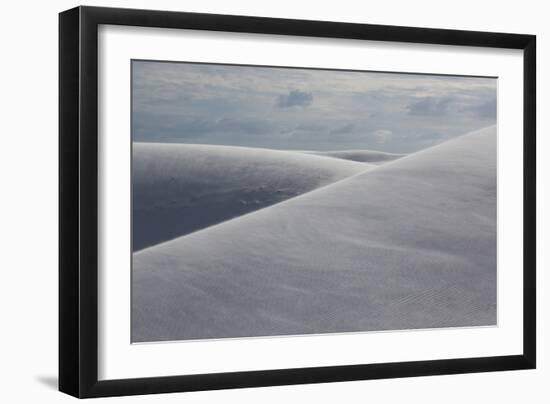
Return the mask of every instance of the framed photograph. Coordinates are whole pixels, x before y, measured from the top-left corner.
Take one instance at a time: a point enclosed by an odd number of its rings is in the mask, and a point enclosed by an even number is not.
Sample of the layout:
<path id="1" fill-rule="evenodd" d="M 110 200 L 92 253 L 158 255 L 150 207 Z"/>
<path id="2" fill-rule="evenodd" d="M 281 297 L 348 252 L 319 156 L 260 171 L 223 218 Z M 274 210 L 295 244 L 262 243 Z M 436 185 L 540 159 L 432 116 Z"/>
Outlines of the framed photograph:
<path id="1" fill-rule="evenodd" d="M 535 369 L 535 245 L 536 39 L 528 35 L 174 12 L 80 7 L 60 13 L 59 61 L 60 97 L 60 255 L 59 390 L 79 398 L 524 369 Z"/>

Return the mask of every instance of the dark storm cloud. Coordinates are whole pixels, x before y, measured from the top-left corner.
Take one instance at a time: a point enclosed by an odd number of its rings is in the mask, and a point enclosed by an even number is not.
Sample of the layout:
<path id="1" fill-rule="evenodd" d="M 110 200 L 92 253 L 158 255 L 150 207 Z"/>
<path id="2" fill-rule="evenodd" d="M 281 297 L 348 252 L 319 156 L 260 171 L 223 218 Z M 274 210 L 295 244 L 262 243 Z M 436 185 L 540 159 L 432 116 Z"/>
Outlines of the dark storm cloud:
<path id="1" fill-rule="evenodd" d="M 291 90 L 288 94 L 283 95 L 279 95 L 277 98 L 276 106 L 281 108 L 300 107 L 305 107 L 311 105 L 313 101 L 313 97 L 312 93 L 298 90 Z"/>

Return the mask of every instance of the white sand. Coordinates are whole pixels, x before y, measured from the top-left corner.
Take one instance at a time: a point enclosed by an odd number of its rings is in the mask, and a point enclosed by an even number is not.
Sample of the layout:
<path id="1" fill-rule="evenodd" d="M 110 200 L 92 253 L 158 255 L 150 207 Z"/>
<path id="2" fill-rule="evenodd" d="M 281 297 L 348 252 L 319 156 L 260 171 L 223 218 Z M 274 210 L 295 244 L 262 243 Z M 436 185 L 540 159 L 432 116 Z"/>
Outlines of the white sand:
<path id="1" fill-rule="evenodd" d="M 133 263 L 133 341 L 147 341 L 378 330 L 487 325 L 496 323 L 496 129 L 492 127 L 450 141 L 255 212 L 135 253 Z"/>

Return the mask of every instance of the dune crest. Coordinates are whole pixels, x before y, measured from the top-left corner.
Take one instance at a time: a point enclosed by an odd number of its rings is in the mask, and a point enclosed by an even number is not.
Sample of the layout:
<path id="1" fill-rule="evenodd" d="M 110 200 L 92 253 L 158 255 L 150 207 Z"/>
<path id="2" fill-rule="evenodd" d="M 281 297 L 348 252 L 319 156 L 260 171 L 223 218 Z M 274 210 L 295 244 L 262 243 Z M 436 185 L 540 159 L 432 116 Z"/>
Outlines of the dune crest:
<path id="1" fill-rule="evenodd" d="M 364 171 L 371 165 L 292 152 L 229 146 L 135 143 L 133 149 L 133 250 L 137 251 L 266 207 Z"/>

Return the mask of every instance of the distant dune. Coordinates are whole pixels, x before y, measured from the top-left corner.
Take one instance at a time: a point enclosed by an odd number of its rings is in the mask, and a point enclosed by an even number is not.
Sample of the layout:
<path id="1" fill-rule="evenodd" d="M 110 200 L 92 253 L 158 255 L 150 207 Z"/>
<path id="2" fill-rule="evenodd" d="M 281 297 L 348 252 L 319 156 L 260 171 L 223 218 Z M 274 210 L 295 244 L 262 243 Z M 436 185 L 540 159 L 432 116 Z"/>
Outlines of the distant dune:
<path id="1" fill-rule="evenodd" d="M 342 151 L 313 152 L 305 152 L 307 153 L 322 156 L 332 157 L 342 159 L 360 162 L 363 162 L 375 164 L 381 164 L 386 162 L 395 160 L 402 157 L 407 156 L 404 154 L 399 154 L 382 152 L 378 151 L 364 150 L 346 150 Z"/>
<path id="2" fill-rule="evenodd" d="M 444 327 L 491 325 L 496 324 L 496 129 L 491 127 L 447 142 L 255 212 L 133 254 L 132 337 L 133 342 L 168 340 Z M 356 170 L 351 166 L 346 175 Z"/>
<path id="3" fill-rule="evenodd" d="M 226 146 L 141 143 L 135 143 L 133 147 L 133 249 L 136 251 L 274 204 L 366 170 L 372 166 L 365 164 L 293 152 Z"/>

